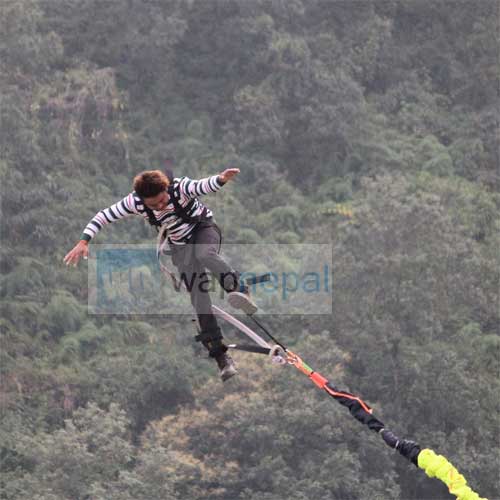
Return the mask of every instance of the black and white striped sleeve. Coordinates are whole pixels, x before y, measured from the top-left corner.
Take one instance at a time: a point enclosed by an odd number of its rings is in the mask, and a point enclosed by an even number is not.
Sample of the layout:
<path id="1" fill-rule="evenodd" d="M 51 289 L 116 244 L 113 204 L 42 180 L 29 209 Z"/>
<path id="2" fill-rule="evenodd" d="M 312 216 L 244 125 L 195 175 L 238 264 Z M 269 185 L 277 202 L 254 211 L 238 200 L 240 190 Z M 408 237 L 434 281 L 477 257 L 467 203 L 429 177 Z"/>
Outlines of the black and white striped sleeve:
<path id="1" fill-rule="evenodd" d="M 179 182 L 179 188 L 181 193 L 189 198 L 193 198 L 210 193 L 214 193 L 218 191 L 224 184 L 220 180 L 218 175 L 214 175 L 209 177 L 198 180 L 194 180 L 187 177 L 182 177 Z"/>
<path id="2" fill-rule="evenodd" d="M 134 215 L 141 215 L 140 211 L 138 210 L 136 197 L 132 193 L 127 196 L 113 205 L 98 212 L 87 225 L 83 231 L 81 238 L 82 240 L 89 241 L 93 239 L 102 228 L 103 226 L 121 219 Z"/>

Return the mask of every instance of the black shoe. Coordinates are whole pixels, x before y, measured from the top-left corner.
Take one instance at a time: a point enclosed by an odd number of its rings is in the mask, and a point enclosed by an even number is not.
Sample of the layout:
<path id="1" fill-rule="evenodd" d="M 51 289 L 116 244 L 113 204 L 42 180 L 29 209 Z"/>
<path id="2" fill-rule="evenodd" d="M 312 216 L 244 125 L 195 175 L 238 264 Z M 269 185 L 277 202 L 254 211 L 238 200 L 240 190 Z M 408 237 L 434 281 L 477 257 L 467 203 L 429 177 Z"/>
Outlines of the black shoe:
<path id="1" fill-rule="evenodd" d="M 215 358 L 220 371 L 220 375 L 223 382 L 227 380 L 237 374 L 237 371 L 233 359 L 228 354 L 224 353 L 219 355 Z"/>

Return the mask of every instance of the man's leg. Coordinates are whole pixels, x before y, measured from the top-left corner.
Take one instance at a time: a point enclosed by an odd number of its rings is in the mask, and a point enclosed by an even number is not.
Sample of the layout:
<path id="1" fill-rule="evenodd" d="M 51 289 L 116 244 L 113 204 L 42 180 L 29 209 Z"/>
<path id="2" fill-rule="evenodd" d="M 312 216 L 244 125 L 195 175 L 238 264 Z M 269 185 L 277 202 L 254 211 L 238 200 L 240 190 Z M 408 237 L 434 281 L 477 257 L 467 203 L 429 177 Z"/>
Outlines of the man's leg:
<path id="1" fill-rule="evenodd" d="M 240 285 L 239 278 L 239 273 L 232 268 L 219 254 L 219 250 L 221 242 L 221 235 L 219 230 L 214 223 L 206 222 L 200 224 L 196 232 L 195 239 L 195 255 L 196 259 L 203 267 L 208 269 L 218 281 L 223 289 L 228 293 L 240 290 L 241 286 L 244 290 L 244 286 Z"/>
<path id="2" fill-rule="evenodd" d="M 202 343 L 209 352 L 209 355 L 215 359 L 221 371 L 221 376 L 224 381 L 237 373 L 231 358 L 226 354 L 227 348 L 223 342 L 222 332 L 212 311 L 212 305 L 207 286 L 208 283 L 205 270 L 196 259 L 193 245 L 189 244 L 184 246 L 176 248 L 172 257 L 175 265 L 181 274 L 181 278 L 189 291 L 192 305 L 197 315 L 200 328 L 200 333 L 194 338 Z"/>
<path id="3" fill-rule="evenodd" d="M 207 280 L 206 273 L 203 267 L 197 263 L 195 266 L 195 273 L 194 286 L 190 293 L 193 306 L 197 314 L 200 327 L 200 333 L 194 338 L 201 342 L 209 352 L 209 356 L 215 359 L 219 368 L 222 380 L 224 381 L 232 377 L 237 373 L 236 368 L 232 359 L 227 353 L 227 347 L 223 342 L 223 335 L 211 308 L 212 304 L 207 288 Z"/>
<path id="4" fill-rule="evenodd" d="M 218 254 L 221 240 L 221 236 L 220 232 L 215 224 L 207 222 L 201 224 L 198 228 L 195 237 L 195 252 L 196 260 L 203 266 L 207 268 L 215 275 L 222 287 L 228 294 L 228 301 L 232 307 L 243 310 L 247 314 L 252 314 L 257 311 L 257 307 L 250 297 L 249 290 L 245 284 L 240 282 L 239 273 L 230 267 Z"/>

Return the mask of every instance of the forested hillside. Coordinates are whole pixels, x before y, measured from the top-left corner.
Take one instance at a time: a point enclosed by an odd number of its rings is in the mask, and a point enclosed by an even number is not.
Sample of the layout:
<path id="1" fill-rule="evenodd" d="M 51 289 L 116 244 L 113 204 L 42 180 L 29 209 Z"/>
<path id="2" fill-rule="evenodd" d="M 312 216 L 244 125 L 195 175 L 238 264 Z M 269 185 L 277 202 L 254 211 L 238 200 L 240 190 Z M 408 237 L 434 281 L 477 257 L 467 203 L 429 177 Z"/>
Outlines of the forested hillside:
<path id="1" fill-rule="evenodd" d="M 61 262 L 90 218 L 130 192 L 133 175 L 173 159 L 176 172 L 196 179 L 236 166 L 242 174 L 206 203 L 213 208 L 228 243 L 332 243 L 334 267 L 332 315 L 265 316 L 265 321 L 282 341 L 340 387 L 359 393 L 391 428 L 449 457 L 483 498 L 499 498 L 500 307 L 499 4 L 491 0 L 0 0 L 0 166 L 2 205 L 1 241 L 0 498 L 43 500 L 125 500 L 180 499 L 248 500 L 451 499 L 445 487 L 403 460 L 299 374 L 250 354 L 236 355 L 240 375 L 222 385 L 215 366 L 195 343 L 191 320 L 166 309 L 153 316 L 90 315 L 87 309 L 87 263 L 69 269 Z M 100 243 L 149 243 L 156 232 L 138 217 L 106 227 L 96 240 Z M 350 207 L 353 218 L 334 214 L 338 203 Z"/>

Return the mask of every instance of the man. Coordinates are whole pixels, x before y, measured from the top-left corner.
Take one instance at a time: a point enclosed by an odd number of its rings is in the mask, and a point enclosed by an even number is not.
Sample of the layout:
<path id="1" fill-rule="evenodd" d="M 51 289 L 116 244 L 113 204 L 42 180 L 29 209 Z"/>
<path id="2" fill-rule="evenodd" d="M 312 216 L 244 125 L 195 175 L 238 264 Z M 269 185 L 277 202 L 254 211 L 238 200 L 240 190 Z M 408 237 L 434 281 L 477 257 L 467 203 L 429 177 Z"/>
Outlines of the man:
<path id="1" fill-rule="evenodd" d="M 80 240 L 64 259 L 66 265 L 77 265 L 80 259 L 88 257 L 89 243 L 105 225 L 133 215 L 138 215 L 148 219 L 150 223 L 167 230 L 168 240 L 173 262 L 181 274 L 181 278 L 189 291 L 192 304 L 197 314 L 200 330 L 196 340 L 201 341 L 218 364 L 223 382 L 237 373 L 233 360 L 227 353 L 227 348 L 223 342 L 222 334 L 211 308 L 211 302 L 207 288 L 206 268 L 216 277 L 224 290 L 228 293 L 228 300 L 232 306 L 251 314 L 258 309 L 249 296 L 248 287 L 239 280 L 239 273 L 230 267 L 218 254 L 221 241 L 221 233 L 214 221 L 212 212 L 198 200 L 199 196 L 218 191 L 223 185 L 234 178 L 240 171 L 236 168 L 230 168 L 217 175 L 198 180 L 192 180 L 187 177 L 173 178 L 158 170 L 143 171 L 134 178 L 133 185 L 134 191 L 115 204 L 98 212 L 86 226 Z"/>

